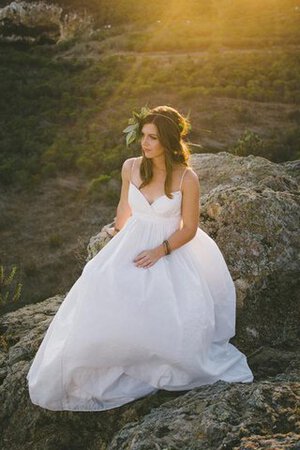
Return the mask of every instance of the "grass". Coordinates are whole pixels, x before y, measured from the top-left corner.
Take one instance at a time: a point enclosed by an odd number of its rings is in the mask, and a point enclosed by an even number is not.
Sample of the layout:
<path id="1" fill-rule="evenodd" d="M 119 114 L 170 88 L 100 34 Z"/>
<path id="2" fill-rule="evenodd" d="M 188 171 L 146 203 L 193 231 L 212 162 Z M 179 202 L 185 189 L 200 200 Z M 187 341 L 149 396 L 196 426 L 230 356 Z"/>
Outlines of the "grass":
<path id="1" fill-rule="evenodd" d="M 0 177 L 3 184 L 17 184 L 31 188 L 47 177 L 63 173 L 73 173 L 78 170 L 91 180 L 101 174 L 109 177 L 129 154 L 124 147 L 122 130 L 126 125 L 124 118 L 124 99 L 131 99 L 133 103 L 139 104 L 139 99 L 155 92 L 162 92 L 188 104 L 194 99 L 206 97 L 217 98 L 221 97 L 262 102 L 277 102 L 297 105 L 300 101 L 300 55 L 292 51 L 284 50 L 269 53 L 252 51 L 238 53 L 208 52 L 196 59 L 188 55 L 177 58 L 171 54 L 161 59 L 154 58 L 150 55 L 106 55 L 101 61 L 55 58 L 61 53 L 50 48 L 41 55 L 39 49 L 30 48 L 26 51 L 4 46 L 0 50 L 1 120 L 0 143 L 1 147 L 0 166 Z M 237 120 L 248 122 L 254 119 L 242 110 L 236 110 Z M 101 112 L 110 105 L 115 111 L 114 119 L 107 120 Z M 277 147 L 275 152 L 268 151 L 268 157 L 276 161 L 285 159 L 284 154 L 278 154 Z M 288 153 L 292 160 L 298 155 L 295 142 L 290 145 L 296 150 Z M 289 140 L 298 139 L 298 134 L 290 131 Z M 157 64 L 160 60 L 159 71 Z"/>

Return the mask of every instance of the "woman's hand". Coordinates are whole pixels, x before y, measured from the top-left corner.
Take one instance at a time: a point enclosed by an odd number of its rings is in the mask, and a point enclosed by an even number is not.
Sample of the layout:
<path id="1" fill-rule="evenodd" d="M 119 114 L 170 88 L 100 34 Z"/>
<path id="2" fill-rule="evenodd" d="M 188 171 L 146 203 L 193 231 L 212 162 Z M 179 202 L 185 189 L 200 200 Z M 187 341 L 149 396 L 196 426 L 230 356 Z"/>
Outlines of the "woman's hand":
<path id="1" fill-rule="evenodd" d="M 165 255 L 164 249 L 162 245 L 155 248 L 148 250 L 143 251 L 137 255 L 133 261 L 138 268 L 148 268 L 154 265 L 161 257 Z"/>

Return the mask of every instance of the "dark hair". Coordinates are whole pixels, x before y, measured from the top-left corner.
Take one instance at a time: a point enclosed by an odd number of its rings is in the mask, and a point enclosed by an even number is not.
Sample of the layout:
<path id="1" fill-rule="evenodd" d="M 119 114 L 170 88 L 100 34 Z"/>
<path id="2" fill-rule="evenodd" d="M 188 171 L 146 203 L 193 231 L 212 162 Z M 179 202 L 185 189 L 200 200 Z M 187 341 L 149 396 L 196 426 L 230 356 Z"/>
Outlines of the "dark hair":
<path id="1" fill-rule="evenodd" d="M 171 189 L 173 168 L 179 164 L 185 166 L 189 166 L 189 161 L 190 151 L 187 145 L 183 140 L 183 137 L 187 135 L 190 128 L 189 120 L 184 117 L 175 109 L 169 106 L 159 106 L 150 110 L 150 113 L 140 123 L 140 132 L 146 123 L 153 123 L 157 127 L 158 133 L 158 138 L 161 144 L 165 149 L 166 178 L 165 183 L 165 194 L 170 198 L 172 198 Z M 142 180 L 141 188 L 149 184 L 153 176 L 152 160 L 147 158 L 143 155 L 140 167 L 140 176 Z"/>

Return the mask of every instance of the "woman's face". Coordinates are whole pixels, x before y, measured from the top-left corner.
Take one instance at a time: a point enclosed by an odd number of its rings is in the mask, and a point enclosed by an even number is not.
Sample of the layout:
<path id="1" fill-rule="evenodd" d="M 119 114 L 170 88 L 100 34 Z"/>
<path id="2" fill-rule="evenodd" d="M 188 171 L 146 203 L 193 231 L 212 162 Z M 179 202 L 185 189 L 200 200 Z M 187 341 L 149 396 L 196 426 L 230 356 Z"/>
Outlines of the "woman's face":
<path id="1" fill-rule="evenodd" d="M 156 125 L 152 123 L 148 123 L 143 126 L 141 134 L 141 143 L 142 149 L 146 158 L 151 158 L 161 156 L 165 154 L 165 150 L 159 141 L 158 132 Z"/>

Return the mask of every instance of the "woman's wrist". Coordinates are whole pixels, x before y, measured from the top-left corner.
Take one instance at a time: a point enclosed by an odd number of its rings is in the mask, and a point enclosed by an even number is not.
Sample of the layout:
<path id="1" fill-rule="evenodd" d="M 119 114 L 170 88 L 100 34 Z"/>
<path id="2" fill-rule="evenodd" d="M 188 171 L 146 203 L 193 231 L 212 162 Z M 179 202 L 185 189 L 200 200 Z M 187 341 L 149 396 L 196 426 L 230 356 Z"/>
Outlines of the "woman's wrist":
<path id="1" fill-rule="evenodd" d="M 166 256 L 166 252 L 164 244 L 163 243 L 157 247 L 158 251 L 160 257 Z"/>
<path id="2" fill-rule="evenodd" d="M 171 253 L 171 250 L 169 242 L 166 238 L 163 242 L 164 250 L 165 250 L 165 254 L 168 255 Z"/>

